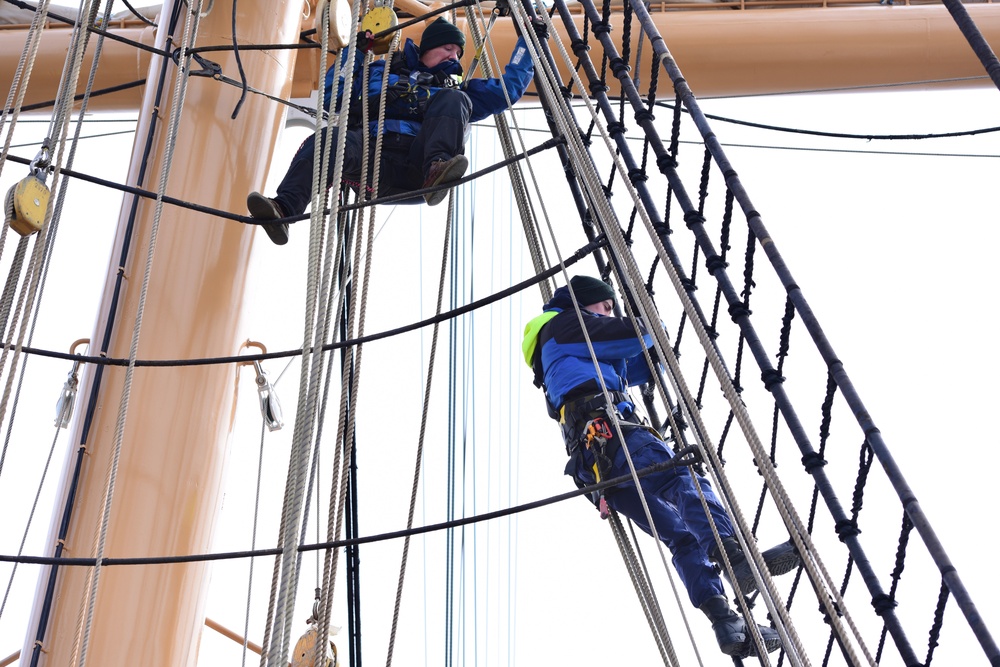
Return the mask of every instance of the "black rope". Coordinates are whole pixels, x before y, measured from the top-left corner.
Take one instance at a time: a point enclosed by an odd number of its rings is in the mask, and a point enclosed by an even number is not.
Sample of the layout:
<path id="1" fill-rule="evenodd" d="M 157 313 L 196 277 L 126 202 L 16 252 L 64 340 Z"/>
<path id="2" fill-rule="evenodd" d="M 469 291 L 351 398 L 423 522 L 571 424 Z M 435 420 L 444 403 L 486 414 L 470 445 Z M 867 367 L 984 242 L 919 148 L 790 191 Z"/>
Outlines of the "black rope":
<path id="1" fill-rule="evenodd" d="M 563 262 L 519 283 L 488 296 L 435 316 L 390 330 L 323 345 L 321 349 L 325 352 L 354 346 L 399 335 L 460 316 L 501 300 L 543 282 L 592 254 L 607 244 L 603 236 L 587 244 L 568 257 Z M 240 363 L 298 356 L 302 354 L 302 348 L 278 352 L 180 360 L 135 360 L 135 367 L 177 367 Z M 23 346 L 20 350 L 26 354 L 105 366 L 125 366 L 129 363 L 127 359 L 73 354 Z"/>
<path id="2" fill-rule="evenodd" d="M 461 179 L 439 186 L 374 199 L 344 206 L 341 211 L 349 211 L 379 204 L 388 204 L 414 198 L 440 189 L 453 187 L 476 179 L 555 146 L 565 143 L 562 138 L 552 138 L 533 148 L 466 176 Z M 270 220 L 259 220 L 249 216 L 236 214 L 164 195 L 161 200 L 167 204 L 246 224 L 260 225 L 275 222 Z M 125 185 L 70 169 L 63 169 L 60 173 L 65 176 L 106 187 L 125 193 L 152 200 L 157 199 L 157 193 L 139 188 Z M 311 218 L 311 214 L 305 213 L 300 215 L 283 218 L 279 221 L 292 223 Z M 6 158 L 12 162 L 29 166 L 33 160 L 12 155 Z"/>
<path id="3" fill-rule="evenodd" d="M 854 139 L 867 141 L 882 140 L 921 140 L 960 137 L 991 133 L 1000 131 L 1000 126 L 940 133 L 902 134 L 866 134 L 844 133 L 796 128 L 759 123 L 706 113 L 705 117 L 711 120 L 748 127 L 778 132 L 831 138 Z M 679 103 L 656 102 L 658 106 L 674 109 L 676 115 L 681 112 L 688 113 Z"/>
<path id="4" fill-rule="evenodd" d="M 240 76 L 241 86 L 241 95 L 231 115 L 232 121 L 237 118 L 239 111 L 247 96 L 248 88 L 247 79 L 240 54 L 240 49 L 237 36 L 237 24 L 236 20 L 237 12 L 237 0 L 232 0 L 231 24 L 233 53 Z"/>
<path id="5" fill-rule="evenodd" d="M 895 595 L 905 567 L 905 558 L 910 535 L 914 525 L 904 510 L 903 514 L 900 533 L 897 544 L 894 567 L 890 576 L 891 582 L 890 589 L 885 596 L 872 602 L 877 615 L 882 616 L 887 610 L 896 607 Z M 877 662 L 881 662 L 881 657 L 888 632 L 888 626 L 883 623 L 880 639 L 875 658 Z"/>
<path id="6" fill-rule="evenodd" d="M 337 549 L 350 546 L 376 543 L 416 535 L 427 534 L 462 526 L 470 525 L 525 512 L 610 488 L 631 484 L 633 480 L 631 473 L 538 500 L 493 511 L 413 528 L 359 537 L 301 545 L 296 549 L 300 553 Z M 102 558 L 100 562 L 102 567 L 141 565 L 153 565 L 220 561 L 279 555 L 283 552 L 281 548 L 173 556 Z M 666 470 L 697 465 L 702 460 L 696 446 L 683 448 L 671 459 L 636 471 L 636 477 L 641 478 Z M 98 559 L 78 557 L 73 558 L 29 556 L 0 555 L 0 562 L 27 564 L 94 567 Z"/>
<path id="7" fill-rule="evenodd" d="M 935 607 L 934 620 L 931 629 L 929 633 L 927 657 L 924 663 L 924 667 L 930 667 L 932 660 L 934 651 L 938 644 L 943 623 L 943 617 L 945 609 L 950 593 L 946 582 L 942 578 L 936 609 Z"/>
<path id="8" fill-rule="evenodd" d="M 140 79 L 134 81 L 91 91 L 89 96 L 91 98 L 113 93 L 141 86 L 146 83 L 146 79 Z M 32 111 L 52 107 L 57 103 L 55 99 L 44 101 L 22 106 L 20 111 Z M 81 101 L 86 94 L 82 93 L 74 96 L 74 101 Z M 12 114 L 14 112 L 13 108 L 0 111 L 4 115 Z M 96 119 L 88 119 L 88 122 L 92 122 Z M 11 159 L 9 155 L 7 159 Z"/>
<path id="9" fill-rule="evenodd" d="M 124 5 L 135 17 L 135 18 L 152 27 L 158 27 L 156 23 L 152 21 L 142 14 L 130 4 L 128 0 L 121 0 Z"/>

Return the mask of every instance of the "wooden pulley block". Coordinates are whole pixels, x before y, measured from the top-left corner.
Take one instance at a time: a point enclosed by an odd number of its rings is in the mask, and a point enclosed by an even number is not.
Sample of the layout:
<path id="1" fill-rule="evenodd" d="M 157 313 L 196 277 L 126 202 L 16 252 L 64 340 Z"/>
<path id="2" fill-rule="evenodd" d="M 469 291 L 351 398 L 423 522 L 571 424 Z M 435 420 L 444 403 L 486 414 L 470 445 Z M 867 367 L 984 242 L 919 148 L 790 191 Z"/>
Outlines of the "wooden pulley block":
<path id="1" fill-rule="evenodd" d="M 15 231 L 22 236 L 29 236 L 40 230 L 43 224 L 50 197 L 50 192 L 44 181 L 34 175 L 29 175 L 11 187 L 6 196 L 4 205 L 6 222 Z"/>
<path id="2" fill-rule="evenodd" d="M 315 648 L 318 637 L 318 631 L 315 624 L 310 624 L 310 628 L 297 642 L 291 655 L 291 667 L 338 667 L 336 647 L 331 640 L 322 662 L 318 665 L 315 659 Z"/>
<path id="3" fill-rule="evenodd" d="M 351 35 L 352 15 L 352 9 L 350 0 L 330 0 L 329 19 L 329 36 L 330 48 L 335 50 L 343 48 L 348 46 Z"/>
<path id="4" fill-rule="evenodd" d="M 394 27 L 398 24 L 398 18 L 391 7 L 381 6 L 374 6 L 361 20 L 360 32 L 370 32 L 374 35 Z M 388 53 L 394 34 L 390 33 L 374 40 L 373 53 L 381 55 Z"/>

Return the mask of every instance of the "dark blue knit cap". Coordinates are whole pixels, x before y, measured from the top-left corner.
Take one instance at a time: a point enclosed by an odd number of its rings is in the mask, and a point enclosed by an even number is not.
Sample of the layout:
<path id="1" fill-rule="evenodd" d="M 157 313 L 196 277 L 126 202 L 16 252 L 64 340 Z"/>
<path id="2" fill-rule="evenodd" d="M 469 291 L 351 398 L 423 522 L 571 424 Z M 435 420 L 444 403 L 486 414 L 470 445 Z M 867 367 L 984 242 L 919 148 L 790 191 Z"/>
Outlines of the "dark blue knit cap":
<path id="1" fill-rule="evenodd" d="M 464 48 L 466 41 L 464 33 L 453 24 L 442 18 L 438 18 L 422 32 L 419 49 L 421 55 L 434 48 L 448 44 L 457 44 L 460 48 L 460 57 L 464 52 Z"/>
<path id="2" fill-rule="evenodd" d="M 605 282 L 596 278 L 584 275 L 577 275 L 572 278 L 570 282 L 577 302 L 582 306 L 586 306 L 608 300 L 615 301 L 615 293 L 613 288 Z"/>

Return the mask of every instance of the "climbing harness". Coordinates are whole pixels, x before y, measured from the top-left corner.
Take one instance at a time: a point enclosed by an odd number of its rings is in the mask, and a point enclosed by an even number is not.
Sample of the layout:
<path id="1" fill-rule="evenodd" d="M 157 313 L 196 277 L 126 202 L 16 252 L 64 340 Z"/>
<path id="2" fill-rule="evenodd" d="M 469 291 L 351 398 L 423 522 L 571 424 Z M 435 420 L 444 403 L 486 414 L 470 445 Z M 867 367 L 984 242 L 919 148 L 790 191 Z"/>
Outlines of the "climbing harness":
<path id="1" fill-rule="evenodd" d="M 594 458 L 593 470 L 596 482 L 601 482 L 603 477 L 606 477 L 612 463 L 608 455 L 607 448 L 608 442 L 613 439 L 613 434 L 607 421 L 602 417 L 597 417 L 587 422 L 584 433 L 584 447 L 593 452 Z M 596 502 L 601 518 L 606 520 L 610 513 L 606 500 L 604 490 L 602 489 L 596 492 L 597 498 Z"/>
<path id="2" fill-rule="evenodd" d="M 386 84 L 386 97 L 384 105 L 386 119 L 403 120 L 412 120 L 422 118 L 430 99 L 432 88 L 458 88 L 461 84 L 459 78 L 444 72 L 433 73 L 416 71 L 411 71 L 402 52 L 396 50 L 384 60 L 382 78 L 389 76 L 395 77 L 395 82 Z M 379 81 L 365 85 L 356 86 L 349 112 L 348 127 L 354 129 L 362 127 L 363 98 L 367 98 L 369 120 L 380 117 L 380 93 L 383 87 Z"/>
<path id="3" fill-rule="evenodd" d="M 43 226 L 50 197 L 50 191 L 46 184 L 47 170 L 51 161 L 50 148 L 45 144 L 30 164 L 30 174 L 9 189 L 5 199 L 4 207 L 6 224 L 23 237 L 29 236 L 39 231 Z"/>

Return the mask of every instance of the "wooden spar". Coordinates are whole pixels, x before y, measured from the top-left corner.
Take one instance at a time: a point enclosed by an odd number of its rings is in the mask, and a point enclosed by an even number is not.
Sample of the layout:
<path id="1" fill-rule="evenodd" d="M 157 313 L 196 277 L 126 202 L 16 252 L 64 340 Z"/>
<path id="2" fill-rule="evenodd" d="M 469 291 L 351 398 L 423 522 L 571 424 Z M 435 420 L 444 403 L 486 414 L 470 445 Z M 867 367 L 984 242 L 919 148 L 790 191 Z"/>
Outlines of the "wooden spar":
<path id="1" fill-rule="evenodd" d="M 696 95 L 703 97 L 730 96 L 905 85 L 910 89 L 925 89 L 944 85 L 968 87 L 993 85 L 944 6 L 938 5 L 873 5 L 793 8 L 754 8 L 736 12 L 729 8 L 655 11 L 651 16 Z M 144 77 L 148 54 L 109 40 L 95 87 L 101 88 L 128 83 Z M 27 104 L 53 98 L 70 31 L 49 29 L 43 51 L 50 65 L 37 66 Z M 291 96 L 308 97 L 318 78 L 318 52 L 299 51 Z M 990 43 L 1000 46 L 1000 4 L 966 4 L 967 10 Z M 89 107 L 95 111 L 135 109 L 142 93 L 140 88 L 93 99 Z M 18 30 L 1 30 L 0 35 L 0 62 L 15 64 L 24 40 Z M 497 54 L 511 53 L 515 35 L 509 19 L 497 21 L 491 33 Z M 133 39 L 143 39 L 143 31 L 132 24 L 113 30 Z M 13 66 L 0 68 L 0 90 L 8 90 Z M 405 30 L 403 35 L 418 39 L 423 23 Z M 621 38 L 621 14 L 613 15 L 614 35 Z M 648 80 L 649 64 L 647 59 L 637 69 Z M 617 82 L 609 76 L 610 94 L 618 95 Z M 236 79 L 235 67 L 223 67 L 224 74 Z M 663 95 L 670 95 L 669 87 L 660 86 Z M 465 60 L 467 66 L 473 54 L 469 48 Z"/>
<path id="2" fill-rule="evenodd" d="M 210 552 L 219 507 L 235 398 L 237 367 L 228 365 L 136 369 L 126 420 L 105 556 L 124 557 L 200 554 Z M 236 354 L 245 280 L 255 227 L 165 205 L 161 217 L 137 355 L 145 359 L 185 359 Z M 204 616 L 208 567 L 207 563 L 102 568 L 89 638 L 87 665 L 195 665 Z M 281 105 L 259 96 L 249 96 L 235 121 L 230 118 L 242 91 L 201 76 L 189 79 L 166 195 L 225 210 L 244 212 L 246 192 L 263 186 L 283 116 Z M 92 557 L 101 520 L 103 497 L 113 447 L 125 372 L 121 367 L 106 367 L 98 387 L 93 366 L 83 376 L 71 441 L 81 443 L 80 472 L 71 509 L 65 510 L 78 453 L 69 456 L 46 553 L 56 553 L 63 512 L 69 512 L 62 556 Z M 133 199 L 126 195 L 90 350 L 95 355 L 110 328 L 107 357 L 128 358 L 154 216 L 155 202 L 139 200 L 129 247 L 119 270 Z M 53 576 L 50 567 L 42 571 L 20 664 L 76 665 L 76 644 L 92 568 L 63 566 Z M 153 86 L 146 87 L 127 184 L 135 185 L 144 164 L 148 172 L 139 186 L 156 191 L 162 173 L 176 67 L 170 62 L 162 101 L 156 105 Z M 239 39 L 245 43 L 294 42 L 299 30 L 301 3 L 294 1 L 240 0 Z M 289 93 L 296 51 L 242 52 L 241 56 L 256 86 L 280 97 Z M 202 20 L 197 45 L 231 43 L 232 1 L 215 0 L 213 9 Z M 151 155 L 142 155 L 152 116 L 157 116 Z M 228 72 L 237 69 L 230 53 L 212 54 Z M 93 418 L 87 433 L 82 432 L 87 406 L 92 402 Z M 161 60 L 152 58 L 149 81 L 156 81 Z M 46 624 L 38 620 L 48 600 L 54 600 Z M 155 41 L 162 49 L 168 30 L 159 30 Z M 43 633 L 39 652 L 35 645 L 37 632 Z M 178 42 L 183 32 L 180 26 L 172 34 Z M 116 302 L 118 275 L 123 277 Z"/>

